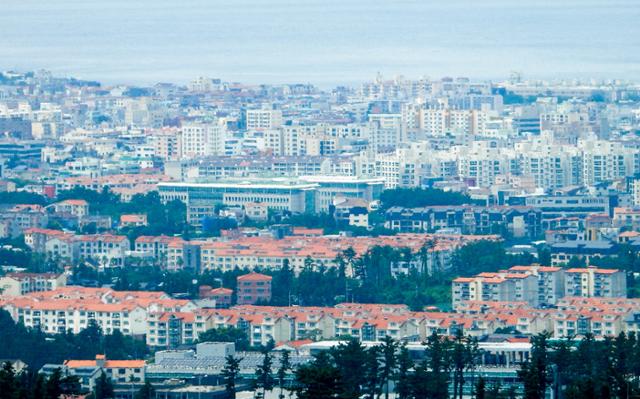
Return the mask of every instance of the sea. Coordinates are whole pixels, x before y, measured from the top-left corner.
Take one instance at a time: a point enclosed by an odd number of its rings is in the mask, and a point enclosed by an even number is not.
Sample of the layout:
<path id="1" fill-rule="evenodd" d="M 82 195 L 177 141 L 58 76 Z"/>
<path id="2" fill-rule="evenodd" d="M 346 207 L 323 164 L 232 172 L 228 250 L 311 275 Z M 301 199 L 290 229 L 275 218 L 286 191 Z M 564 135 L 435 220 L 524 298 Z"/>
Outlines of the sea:
<path id="1" fill-rule="evenodd" d="M 506 79 L 515 71 L 526 79 L 609 79 L 640 80 L 640 0 L 273 0 L 0 0 L 0 70 L 24 70 L 47 69 L 57 74 L 112 83 L 149 84 L 160 82 L 185 83 L 200 76 L 250 83 L 312 83 L 320 86 L 351 85 L 374 78 L 378 72 L 387 77 L 404 76 L 408 78 L 458 76 L 489 80 Z"/>

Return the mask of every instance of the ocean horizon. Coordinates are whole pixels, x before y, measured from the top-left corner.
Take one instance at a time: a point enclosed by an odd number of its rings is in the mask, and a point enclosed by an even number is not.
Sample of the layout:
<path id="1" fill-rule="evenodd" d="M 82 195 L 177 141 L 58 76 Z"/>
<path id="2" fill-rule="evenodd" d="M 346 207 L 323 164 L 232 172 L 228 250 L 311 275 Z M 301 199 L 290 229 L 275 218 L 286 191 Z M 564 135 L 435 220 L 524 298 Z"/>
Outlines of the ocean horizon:
<path id="1" fill-rule="evenodd" d="M 583 1 L 487 0 L 479 3 L 467 0 L 435 1 L 406 0 L 384 1 L 345 0 L 272 1 L 142 0 L 134 1 L 114 0 L 106 2 L 71 0 L 3 0 L 0 15 L 0 70 L 26 70 L 47 69 L 56 74 L 100 81 L 109 84 L 150 84 L 158 82 L 186 83 L 199 76 L 249 83 L 312 83 L 320 86 L 351 85 L 371 79 L 379 72 L 388 77 L 402 75 L 408 78 L 458 76 L 487 80 L 506 79 L 514 70 L 531 79 L 591 78 L 640 80 L 640 4 L 637 0 Z"/>

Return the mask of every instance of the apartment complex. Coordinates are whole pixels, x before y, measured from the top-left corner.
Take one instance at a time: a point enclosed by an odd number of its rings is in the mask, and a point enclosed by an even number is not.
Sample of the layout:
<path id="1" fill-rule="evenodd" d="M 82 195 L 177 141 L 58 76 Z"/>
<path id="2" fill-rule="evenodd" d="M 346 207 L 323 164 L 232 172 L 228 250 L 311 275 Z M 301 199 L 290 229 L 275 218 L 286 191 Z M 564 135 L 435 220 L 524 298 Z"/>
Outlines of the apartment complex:
<path id="1" fill-rule="evenodd" d="M 66 286 L 67 278 L 66 274 L 62 273 L 30 273 L 12 272 L 0 277 L 0 295 L 7 296 L 18 296 L 25 295 L 32 292 L 50 291 L 62 287 Z"/>
<path id="2" fill-rule="evenodd" d="M 626 298 L 627 294 L 626 285 L 626 276 L 624 271 L 613 269 L 601 269 L 596 267 L 563 269 L 559 267 L 534 265 L 530 266 L 515 266 L 506 271 L 495 273 L 481 273 L 473 277 L 460 277 L 452 280 L 452 306 L 457 308 L 467 301 L 525 302 L 534 307 L 539 306 L 555 305 L 564 297 Z"/>

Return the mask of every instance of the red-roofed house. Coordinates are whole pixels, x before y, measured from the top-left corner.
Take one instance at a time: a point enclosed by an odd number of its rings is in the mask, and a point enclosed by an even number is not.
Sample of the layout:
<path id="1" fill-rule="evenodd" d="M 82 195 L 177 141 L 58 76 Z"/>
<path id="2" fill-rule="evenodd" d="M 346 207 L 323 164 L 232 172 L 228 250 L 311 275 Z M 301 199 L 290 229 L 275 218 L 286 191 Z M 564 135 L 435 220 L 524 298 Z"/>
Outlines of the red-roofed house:
<path id="1" fill-rule="evenodd" d="M 79 218 L 86 217 L 89 213 L 89 205 L 87 201 L 79 199 L 68 199 L 53 204 L 50 206 L 54 209 L 55 213 L 64 213 L 73 215 Z"/>
<path id="2" fill-rule="evenodd" d="M 107 360 L 105 355 L 96 355 L 95 360 L 66 360 L 63 365 L 71 375 L 76 375 L 80 377 L 83 388 L 91 390 L 95 385 L 95 380 L 100 376 L 102 370 L 113 383 L 120 384 L 130 383 L 141 384 L 145 383 L 145 371 L 146 365 L 144 360 Z M 86 379 L 81 377 L 88 377 Z"/>
<path id="3" fill-rule="evenodd" d="M 240 305 L 248 304 L 265 303 L 269 302 L 271 299 L 271 287 L 272 277 L 270 276 L 253 272 L 248 274 L 237 277 L 237 303 Z"/>
<path id="4" fill-rule="evenodd" d="M 131 226 L 134 227 L 141 226 L 145 226 L 148 224 L 147 215 L 145 214 L 124 214 L 120 216 L 120 225 L 123 227 Z"/>

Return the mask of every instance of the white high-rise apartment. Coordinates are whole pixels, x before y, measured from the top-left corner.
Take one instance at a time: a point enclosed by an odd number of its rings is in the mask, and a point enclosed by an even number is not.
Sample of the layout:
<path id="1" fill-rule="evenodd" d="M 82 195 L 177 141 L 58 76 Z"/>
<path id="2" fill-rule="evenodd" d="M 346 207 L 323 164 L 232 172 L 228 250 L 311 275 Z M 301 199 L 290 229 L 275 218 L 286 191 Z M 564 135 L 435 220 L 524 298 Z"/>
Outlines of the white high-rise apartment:
<path id="1" fill-rule="evenodd" d="M 226 129 L 224 125 L 219 122 L 214 124 L 192 124 L 183 126 L 181 133 L 181 148 L 183 157 L 188 158 L 202 156 L 219 155 L 223 153 L 224 149 L 224 144 L 226 136 Z"/>
<path id="2" fill-rule="evenodd" d="M 251 109 L 246 111 L 246 130 L 259 129 L 274 129 L 282 127 L 283 118 L 282 111 L 275 109 Z"/>
<path id="3" fill-rule="evenodd" d="M 589 139 L 579 141 L 578 146 L 582 151 L 584 184 L 590 186 L 606 181 L 614 180 L 634 175 L 637 172 L 636 167 L 636 160 L 639 156 L 638 151 L 630 148 L 626 148 L 622 143 L 601 140 Z"/>

